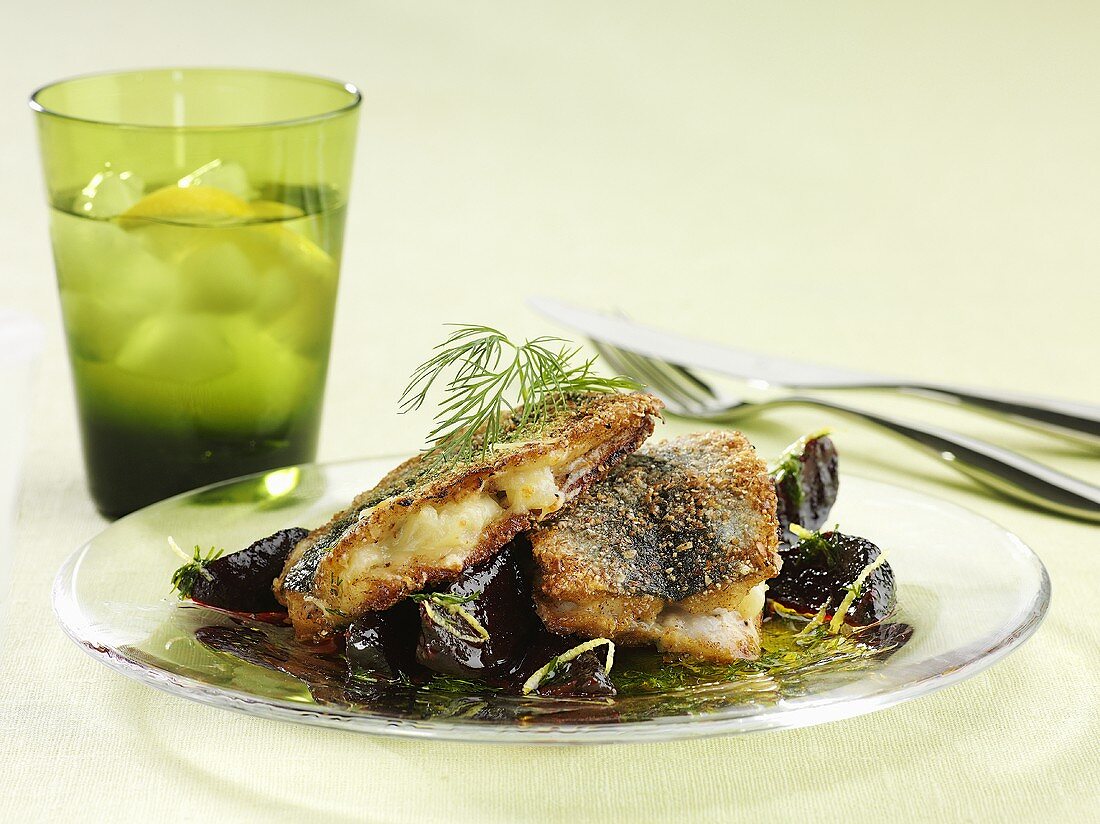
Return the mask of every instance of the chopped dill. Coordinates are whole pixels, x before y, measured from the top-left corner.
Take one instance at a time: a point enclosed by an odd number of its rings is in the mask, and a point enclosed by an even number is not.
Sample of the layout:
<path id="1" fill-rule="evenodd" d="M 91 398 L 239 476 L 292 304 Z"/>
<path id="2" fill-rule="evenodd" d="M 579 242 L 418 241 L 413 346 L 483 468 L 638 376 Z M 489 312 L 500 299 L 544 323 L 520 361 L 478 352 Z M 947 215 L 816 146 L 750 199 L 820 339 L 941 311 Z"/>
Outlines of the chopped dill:
<path id="1" fill-rule="evenodd" d="M 489 633 L 479 620 L 462 606 L 482 595 L 480 591 L 469 595 L 463 596 L 440 592 L 420 593 L 410 596 L 411 600 L 421 604 L 427 616 L 433 623 L 461 640 L 474 644 L 481 644 L 489 639 Z M 460 623 L 459 618 L 476 634 L 471 635 Z"/>
<path id="2" fill-rule="evenodd" d="M 821 531 L 808 530 L 797 524 L 791 524 L 789 529 L 800 541 L 793 547 L 800 552 L 822 553 L 831 567 L 838 562 L 838 552 L 836 547 L 831 544 Z M 839 524 L 834 524 L 831 533 L 839 533 Z"/>
<path id="3" fill-rule="evenodd" d="M 435 674 L 429 682 L 419 688 L 424 691 L 446 692 L 464 694 L 474 694 L 497 690 L 483 682 L 451 675 Z"/>
<path id="4" fill-rule="evenodd" d="M 851 634 L 833 634 L 825 622 L 774 617 L 765 623 L 762 634 L 763 648 L 758 659 L 740 661 L 730 664 L 713 664 L 686 658 L 667 660 L 657 653 L 633 651 L 611 678 L 622 695 L 632 695 L 686 691 L 675 699 L 685 702 L 685 709 L 695 708 L 702 697 L 692 689 L 722 681 L 742 684 L 747 699 L 757 700 L 768 695 L 797 695 L 804 689 L 805 679 L 812 673 L 859 671 L 897 647 L 863 643 L 858 631 Z"/>
<path id="5" fill-rule="evenodd" d="M 432 602 L 442 606 L 459 606 L 471 602 L 481 595 L 481 591 L 479 591 L 465 596 L 439 592 L 416 593 L 409 596 L 409 599 L 415 602 Z"/>

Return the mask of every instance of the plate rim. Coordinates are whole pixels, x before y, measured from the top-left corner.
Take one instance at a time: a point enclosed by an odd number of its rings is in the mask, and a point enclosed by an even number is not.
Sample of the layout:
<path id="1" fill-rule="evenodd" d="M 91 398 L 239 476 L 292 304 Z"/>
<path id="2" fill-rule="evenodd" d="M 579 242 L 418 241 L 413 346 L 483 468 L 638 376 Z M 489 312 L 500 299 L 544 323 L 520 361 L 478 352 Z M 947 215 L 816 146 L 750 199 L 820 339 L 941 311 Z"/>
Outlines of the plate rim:
<path id="1" fill-rule="evenodd" d="M 164 499 L 111 523 L 68 555 L 51 582 L 51 608 L 64 634 L 88 656 L 120 674 L 164 693 L 208 706 L 261 718 L 403 738 L 483 744 L 629 744 L 715 737 L 752 732 L 799 728 L 848 719 L 931 694 L 980 673 L 1002 660 L 1034 634 L 1047 614 L 1053 596 L 1049 573 L 1039 555 L 1019 536 L 988 517 L 965 506 L 931 494 L 850 472 L 843 474 L 862 483 L 928 499 L 997 528 L 1038 568 L 1039 585 L 1031 602 L 1022 610 L 1023 621 L 981 649 L 961 648 L 969 657 L 949 670 L 927 674 L 906 685 L 857 697 L 810 700 L 793 707 L 784 698 L 750 715 L 725 716 L 720 712 L 611 723 L 575 723 L 505 726 L 457 719 L 404 719 L 365 715 L 344 709 L 263 697 L 232 688 L 215 687 L 195 679 L 163 670 L 126 656 L 121 651 L 83 639 L 64 611 L 67 584 L 94 541 L 113 526 L 157 506 L 207 490 L 260 477 L 276 470 L 267 470 L 220 481 Z M 297 466 L 319 468 L 382 461 L 399 456 L 379 455 Z"/>

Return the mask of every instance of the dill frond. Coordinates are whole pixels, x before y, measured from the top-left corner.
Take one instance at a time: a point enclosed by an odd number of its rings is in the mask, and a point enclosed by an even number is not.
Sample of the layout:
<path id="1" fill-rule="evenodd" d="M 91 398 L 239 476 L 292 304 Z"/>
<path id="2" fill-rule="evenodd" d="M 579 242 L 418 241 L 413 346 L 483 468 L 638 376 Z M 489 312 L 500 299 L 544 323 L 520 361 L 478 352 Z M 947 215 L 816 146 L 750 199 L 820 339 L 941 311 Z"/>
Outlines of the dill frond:
<path id="1" fill-rule="evenodd" d="M 517 343 L 498 330 L 490 326 L 451 324 L 454 328 L 443 342 L 433 348 L 434 355 L 415 369 L 397 404 L 401 413 L 420 409 L 437 381 L 444 392 L 427 439 L 427 452 L 445 463 L 486 457 L 505 437 L 505 433 L 539 423 L 564 407 L 569 396 L 583 393 L 641 389 L 640 384 L 625 376 L 606 377 L 595 373 L 596 358 L 578 359 L 581 348 L 559 337 L 543 336 Z"/>
<path id="2" fill-rule="evenodd" d="M 170 535 L 168 539 L 169 547 L 186 562 L 174 572 L 171 581 L 173 588 L 181 601 L 190 598 L 193 590 L 201 577 L 211 581 L 212 575 L 205 568 L 209 563 L 222 555 L 223 551 L 212 547 L 204 556 L 199 546 L 194 547 L 193 556 L 187 556 L 179 547 Z"/>

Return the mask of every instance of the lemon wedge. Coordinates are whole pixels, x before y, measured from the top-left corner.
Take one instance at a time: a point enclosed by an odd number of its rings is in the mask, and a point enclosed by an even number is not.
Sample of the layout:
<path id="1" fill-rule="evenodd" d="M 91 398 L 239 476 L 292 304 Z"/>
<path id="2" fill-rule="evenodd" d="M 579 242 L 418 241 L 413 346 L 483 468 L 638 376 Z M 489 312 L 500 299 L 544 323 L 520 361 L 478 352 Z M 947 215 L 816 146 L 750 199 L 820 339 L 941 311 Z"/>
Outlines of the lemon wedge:
<path id="1" fill-rule="evenodd" d="M 275 201 L 259 200 L 254 200 L 250 205 L 255 216 L 262 218 L 275 219 L 292 219 L 302 217 L 304 213 L 301 209 L 291 205 Z"/>
<path id="2" fill-rule="evenodd" d="M 155 221 L 203 224 L 218 224 L 255 216 L 248 202 L 229 192 L 214 187 L 198 185 L 185 187 L 169 186 L 158 189 L 145 196 L 122 214 L 119 221 L 124 225 L 132 225 L 137 221 Z"/>

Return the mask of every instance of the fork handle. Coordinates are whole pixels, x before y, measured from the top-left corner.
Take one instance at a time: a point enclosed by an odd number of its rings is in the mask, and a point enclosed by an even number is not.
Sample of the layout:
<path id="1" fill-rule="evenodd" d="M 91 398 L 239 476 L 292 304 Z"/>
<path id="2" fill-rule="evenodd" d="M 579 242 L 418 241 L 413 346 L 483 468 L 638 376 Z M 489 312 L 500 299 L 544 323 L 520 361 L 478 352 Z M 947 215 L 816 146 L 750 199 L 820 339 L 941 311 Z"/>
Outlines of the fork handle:
<path id="1" fill-rule="evenodd" d="M 1095 405 L 1029 395 L 932 383 L 898 385 L 900 391 L 915 395 L 928 396 L 958 404 L 963 404 L 1008 417 L 1017 423 L 1054 431 L 1075 438 L 1086 435 L 1093 444 L 1100 440 L 1100 408 Z"/>
<path id="2" fill-rule="evenodd" d="M 817 398 L 804 396 L 787 396 L 781 402 L 810 405 L 829 409 L 873 423 L 923 447 L 959 471 L 982 483 L 1016 499 L 1070 516 L 1092 521 L 1100 521 L 1100 487 L 1065 474 L 1014 452 L 965 435 L 936 427 L 901 421 Z"/>

